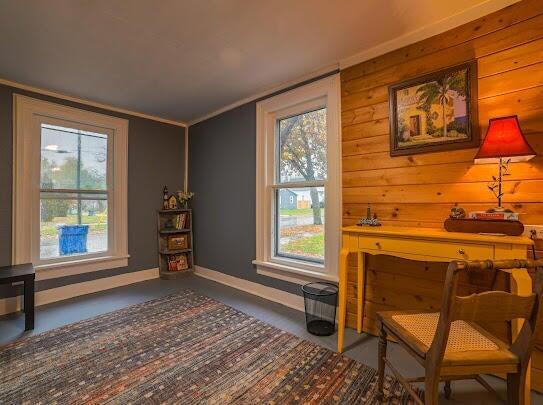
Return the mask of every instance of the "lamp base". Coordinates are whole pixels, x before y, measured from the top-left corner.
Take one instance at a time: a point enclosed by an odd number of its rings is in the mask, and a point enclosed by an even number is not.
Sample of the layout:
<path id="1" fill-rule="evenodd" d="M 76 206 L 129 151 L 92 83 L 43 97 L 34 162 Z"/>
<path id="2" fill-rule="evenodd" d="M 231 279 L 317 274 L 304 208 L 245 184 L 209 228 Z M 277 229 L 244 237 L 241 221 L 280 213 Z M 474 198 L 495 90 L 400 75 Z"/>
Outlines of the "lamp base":
<path id="1" fill-rule="evenodd" d="M 491 208 L 486 211 L 488 213 L 511 213 L 515 212 L 511 210 L 500 206 L 492 208 Z"/>

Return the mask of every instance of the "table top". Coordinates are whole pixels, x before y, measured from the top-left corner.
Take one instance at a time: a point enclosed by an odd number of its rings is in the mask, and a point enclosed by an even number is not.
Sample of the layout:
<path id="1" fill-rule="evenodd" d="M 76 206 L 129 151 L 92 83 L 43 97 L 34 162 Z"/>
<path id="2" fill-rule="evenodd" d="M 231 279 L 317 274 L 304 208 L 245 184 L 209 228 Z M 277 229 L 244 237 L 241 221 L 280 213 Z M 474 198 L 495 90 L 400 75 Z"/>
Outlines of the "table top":
<path id="1" fill-rule="evenodd" d="M 535 243 L 529 238 L 524 236 L 514 236 L 490 234 L 481 234 L 454 232 L 449 232 L 442 228 L 397 227 L 393 226 L 379 226 L 375 227 L 367 226 L 347 226 L 342 228 L 342 232 L 378 236 L 405 237 L 403 238 L 425 239 L 450 240 L 485 243 L 493 243 L 525 245 L 530 246 Z"/>
<path id="2" fill-rule="evenodd" d="M 6 266 L 0 267 L 0 280 L 3 280 L 15 278 L 20 278 L 30 276 L 36 274 L 33 266 L 30 262 L 25 264 Z"/>

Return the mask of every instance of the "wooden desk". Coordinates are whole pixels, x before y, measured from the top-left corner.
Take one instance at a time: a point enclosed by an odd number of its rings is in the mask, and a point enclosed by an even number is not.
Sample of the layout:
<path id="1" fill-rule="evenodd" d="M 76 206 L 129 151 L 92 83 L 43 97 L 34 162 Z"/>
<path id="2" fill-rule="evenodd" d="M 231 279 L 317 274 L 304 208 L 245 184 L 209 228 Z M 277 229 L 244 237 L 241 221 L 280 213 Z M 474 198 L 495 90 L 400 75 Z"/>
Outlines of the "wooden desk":
<path id="1" fill-rule="evenodd" d="M 338 352 L 343 352 L 344 334 L 346 318 L 347 288 L 347 260 L 350 253 L 357 253 L 357 331 L 361 334 L 364 309 L 365 266 L 364 262 L 365 254 L 378 255 L 389 255 L 412 260 L 440 262 L 449 262 L 455 260 L 472 260 L 523 259 L 527 258 L 527 248 L 532 245 L 533 241 L 526 237 L 501 236 L 448 232 L 443 229 L 425 228 L 392 227 L 388 226 L 373 227 L 350 226 L 342 228 L 342 247 L 340 255 L 339 286 Z M 531 278 L 526 270 L 522 269 L 511 272 L 511 291 L 520 294 L 530 294 L 532 290 Z M 521 319 L 513 322 L 512 328 L 513 336 L 517 334 L 522 324 Z"/>
<path id="2" fill-rule="evenodd" d="M 0 284 L 11 284 L 17 282 L 24 282 L 24 301 L 25 323 L 25 330 L 29 330 L 34 329 L 34 314 L 35 310 L 34 301 L 34 296 L 35 272 L 32 264 L 21 264 L 10 266 L 0 267 Z"/>

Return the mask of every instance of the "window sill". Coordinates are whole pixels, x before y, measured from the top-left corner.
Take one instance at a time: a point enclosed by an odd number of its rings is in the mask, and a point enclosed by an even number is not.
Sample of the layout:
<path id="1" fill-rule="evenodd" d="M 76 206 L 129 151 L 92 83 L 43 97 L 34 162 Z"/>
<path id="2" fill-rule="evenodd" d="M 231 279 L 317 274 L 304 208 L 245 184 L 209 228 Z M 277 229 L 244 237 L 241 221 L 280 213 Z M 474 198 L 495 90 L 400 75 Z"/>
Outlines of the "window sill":
<path id="1" fill-rule="evenodd" d="M 56 263 L 41 264 L 35 266 L 36 274 L 36 280 L 44 280 L 68 276 L 122 267 L 127 267 L 129 255 L 120 255 L 118 256 L 105 256 L 89 258 L 81 258 L 81 259 Z"/>
<path id="2" fill-rule="evenodd" d="M 317 271 L 302 269 L 284 264 L 265 261 L 253 260 L 253 264 L 257 265 L 257 273 L 263 275 L 285 281 L 302 285 L 312 282 L 326 280 L 324 281 L 338 282 L 338 277 L 334 275 L 324 273 Z"/>

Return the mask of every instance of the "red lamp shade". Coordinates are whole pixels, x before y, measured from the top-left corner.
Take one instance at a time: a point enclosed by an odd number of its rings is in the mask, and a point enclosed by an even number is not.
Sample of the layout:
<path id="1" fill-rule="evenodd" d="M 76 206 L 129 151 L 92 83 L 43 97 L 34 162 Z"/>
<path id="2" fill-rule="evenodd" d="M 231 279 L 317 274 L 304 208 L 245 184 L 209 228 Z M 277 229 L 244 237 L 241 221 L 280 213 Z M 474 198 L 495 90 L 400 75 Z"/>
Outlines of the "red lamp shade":
<path id="1" fill-rule="evenodd" d="M 505 159 L 511 159 L 512 162 L 526 161 L 536 156 L 536 153 L 526 140 L 520 128 L 517 116 L 513 116 L 490 119 L 488 130 L 481 146 L 477 154 L 474 159 L 475 163 L 480 164 L 497 162 L 500 158 Z"/>

